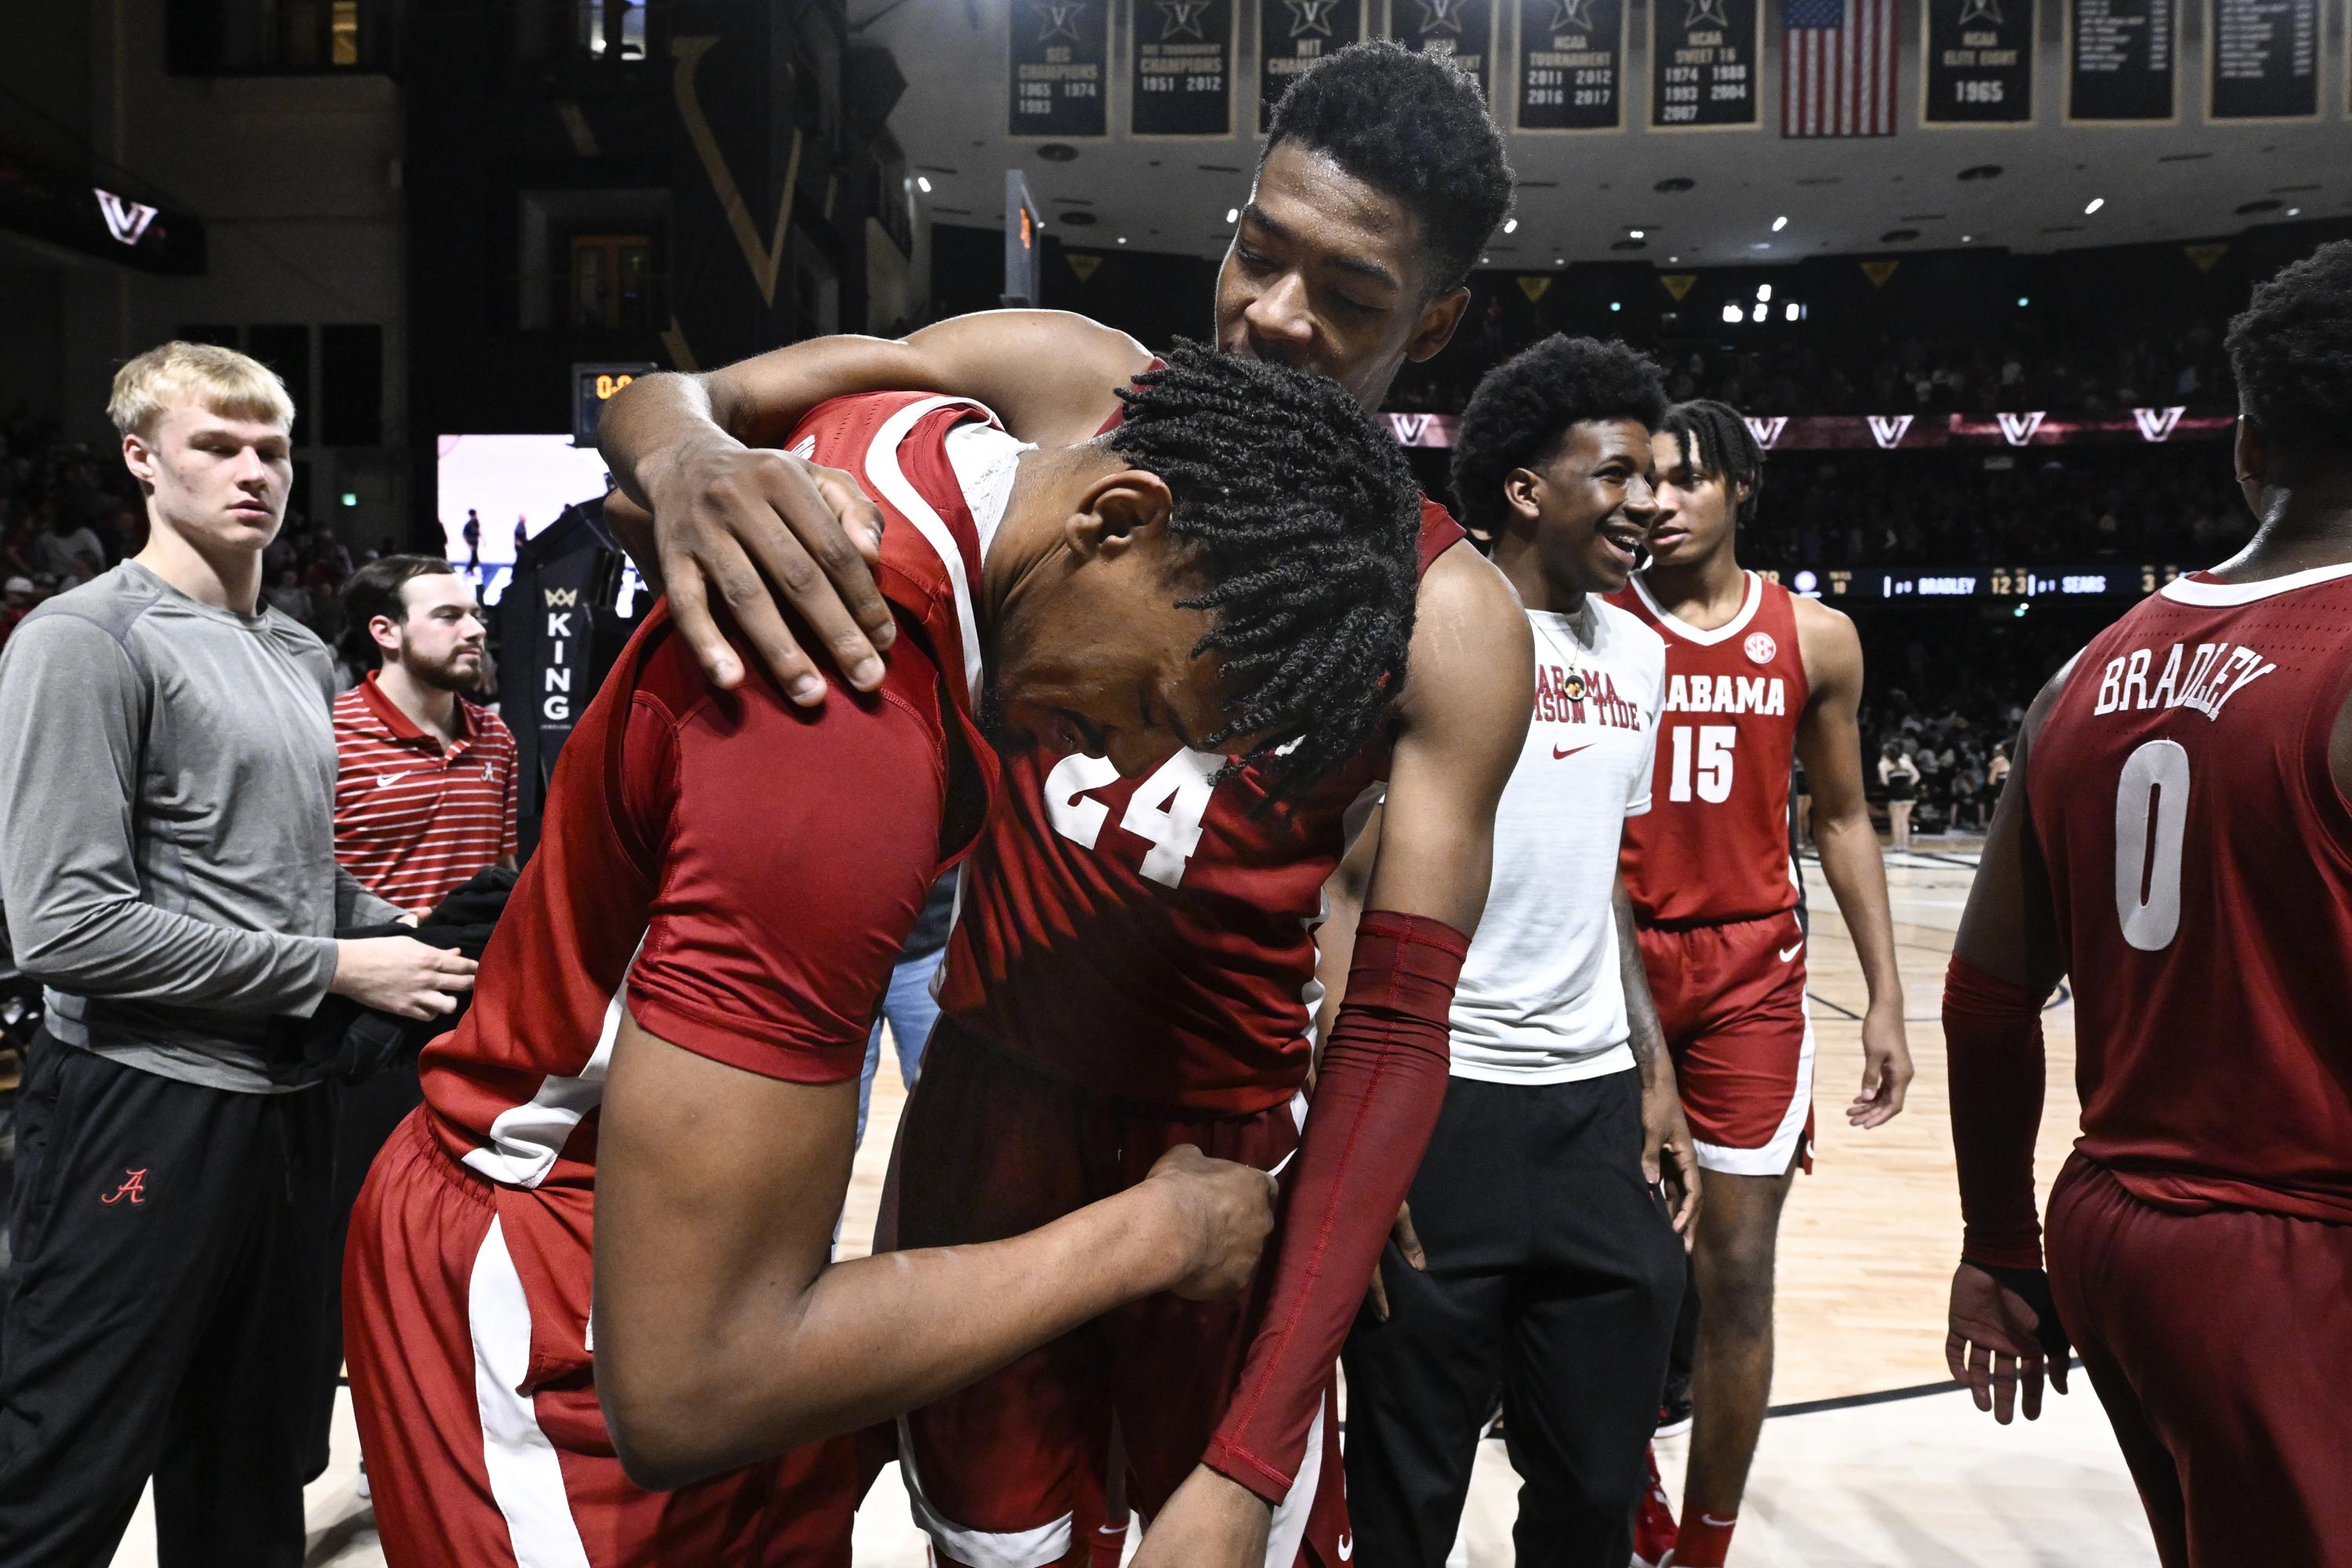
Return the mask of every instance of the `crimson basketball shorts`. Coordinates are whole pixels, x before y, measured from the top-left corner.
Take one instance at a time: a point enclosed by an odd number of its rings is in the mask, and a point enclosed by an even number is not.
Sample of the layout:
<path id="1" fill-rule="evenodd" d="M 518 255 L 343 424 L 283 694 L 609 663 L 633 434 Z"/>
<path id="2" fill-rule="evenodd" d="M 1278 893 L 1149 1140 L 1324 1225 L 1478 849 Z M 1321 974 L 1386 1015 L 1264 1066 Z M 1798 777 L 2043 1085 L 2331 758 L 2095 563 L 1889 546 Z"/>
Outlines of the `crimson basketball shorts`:
<path id="1" fill-rule="evenodd" d="M 2352 1325 L 2344 1306 L 2352 1296 L 2352 1226 L 2240 1209 L 2181 1212 L 2146 1204 L 2103 1165 L 2078 1152 L 2070 1157 L 2052 1190 L 2045 1242 L 2053 1300 L 2109 1418 L 2147 1509 L 2158 1556 L 2167 1568 L 2200 1563 L 2294 1563 L 2313 1568 L 2352 1568 L 2352 1429 L 2344 1417 L 2340 1392 L 2352 1384 Z"/>
<path id="2" fill-rule="evenodd" d="M 1675 930 L 1643 928 L 1637 933 L 1648 981 L 1676 1070 L 1681 1096 L 1702 1170 L 1740 1175 L 1780 1176 L 1796 1161 L 1811 1170 L 1814 1040 L 1805 1003 L 1804 932 L 1792 911 L 1764 918 Z"/>
<path id="3" fill-rule="evenodd" d="M 589 1372 L 534 1383 L 530 1369 L 531 1307 L 509 1252 L 492 1185 L 448 1159 L 420 1109 L 404 1121 L 375 1161 L 353 1213 L 344 1273 L 345 1345 L 355 1412 L 379 1530 L 389 1568 L 846 1568 L 857 1478 L 854 1444 L 842 1438 L 664 1494 L 636 1489 L 621 1470 Z M 584 1246 L 576 1261 L 584 1279 L 592 1260 Z"/>
<path id="4" fill-rule="evenodd" d="M 1148 1521 L 1199 1463 L 1225 1410 L 1258 1320 L 1255 1302 L 1192 1303 L 1162 1294 L 1114 1311 L 899 1422 L 899 1460 L 917 1522 L 932 1541 L 936 1563 L 968 1568 L 1030 1568 L 1084 1563 L 1103 1519 L 1114 1415 L 1125 1456 L 1126 1501 Z M 1189 1117 L 1095 1096 L 1064 1084 L 942 1018 L 934 1030 L 900 1128 L 885 1207 L 884 1233 L 899 1248 L 978 1243 L 1020 1235 L 1140 1181 L 1168 1149 L 1191 1142 L 1210 1155 L 1278 1172 L 1299 1143 L 1304 1100 L 1248 1116 Z M 1334 1375 L 1296 1484 L 1275 1513 L 1266 1563 L 1337 1568 L 1350 1552 L 1336 1423 Z"/>

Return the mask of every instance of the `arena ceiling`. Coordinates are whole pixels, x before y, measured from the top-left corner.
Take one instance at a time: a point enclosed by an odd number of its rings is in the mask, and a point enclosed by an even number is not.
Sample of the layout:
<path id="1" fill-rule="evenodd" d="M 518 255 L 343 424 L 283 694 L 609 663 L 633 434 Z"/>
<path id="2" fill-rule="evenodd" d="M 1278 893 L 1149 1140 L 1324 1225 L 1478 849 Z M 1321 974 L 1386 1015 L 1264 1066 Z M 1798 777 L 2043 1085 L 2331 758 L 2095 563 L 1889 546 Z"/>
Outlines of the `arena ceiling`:
<path id="1" fill-rule="evenodd" d="M 1916 5 L 1906 3 L 1895 135 L 1887 139 L 1791 141 L 1778 134 L 1778 24 L 1766 21 L 1760 128 L 1700 134 L 1646 131 L 1646 29 L 1635 6 L 1625 132 L 1577 135 L 1512 135 L 1511 155 L 1521 182 L 1517 229 L 1489 247 L 1493 266 L 1530 269 L 1605 258 L 1683 266 L 1787 262 L 1809 254 L 1994 246 L 2022 252 L 2234 234 L 2259 221 L 2352 215 L 2352 125 L 2347 125 L 2344 13 L 2326 7 L 2318 122 L 2206 122 L 2203 6 L 2183 4 L 2177 124 L 2074 128 L 2063 124 L 2063 15 L 2045 0 L 2039 19 L 2032 124 L 1989 129 L 1922 128 Z M 1256 138 L 1137 141 L 1124 133 L 1123 50 L 1113 49 L 1108 137 L 1076 142 L 1070 162 L 1041 158 L 1038 140 L 1007 137 L 1007 0 L 902 0 L 865 30 L 892 48 L 908 84 L 889 122 L 930 191 L 922 196 L 938 222 L 1002 227 L 1003 169 L 1022 167 L 1052 229 L 1066 246 L 1222 254 L 1231 231 L 1224 215 L 1246 196 Z M 1255 67 L 1251 6 L 1241 6 L 1238 120 L 1253 126 Z M 1687 181 L 1688 190 L 1661 191 L 1661 182 Z M 1999 174 L 1960 177 L 1990 164 Z"/>

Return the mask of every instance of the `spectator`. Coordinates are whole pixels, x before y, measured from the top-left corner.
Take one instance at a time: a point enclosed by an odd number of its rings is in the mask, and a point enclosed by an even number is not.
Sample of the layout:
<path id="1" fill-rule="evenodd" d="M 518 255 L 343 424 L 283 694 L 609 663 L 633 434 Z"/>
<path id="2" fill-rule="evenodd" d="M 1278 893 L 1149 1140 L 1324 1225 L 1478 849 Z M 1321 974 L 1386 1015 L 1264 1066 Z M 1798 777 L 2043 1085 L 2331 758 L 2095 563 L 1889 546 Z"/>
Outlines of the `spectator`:
<path id="1" fill-rule="evenodd" d="M 37 589 L 30 579 L 21 576 L 13 576 L 6 579 L 5 586 L 5 605 L 0 605 L 0 647 L 4 647 L 10 635 L 38 602 Z"/>
<path id="2" fill-rule="evenodd" d="M 326 651 L 310 633 L 260 603 L 261 554 L 281 522 L 290 479 L 291 401 L 268 369 L 234 351 L 173 342 L 133 358 L 116 376 L 109 409 L 148 506 L 149 542 L 137 556 L 28 615 L 0 658 L 0 898 L 16 964 L 47 988 L 18 1104 L 18 1192 L 60 1194 L 37 1226 L 18 1206 L 16 1290 L 0 1319 L 0 1536 L 11 1563 L 107 1563 L 152 1475 L 163 1563 L 299 1563 L 308 1405 L 326 1300 L 334 1097 L 289 1041 L 330 993 L 416 1019 L 448 1012 L 474 965 L 404 936 L 338 941 L 337 929 L 399 915 L 334 867 Z"/>
<path id="3" fill-rule="evenodd" d="M 47 575 L 60 583 L 87 582 L 105 567 L 106 554 L 99 536 L 86 525 L 75 525 L 68 515 L 58 513 L 51 517 L 49 529 L 37 536 L 32 548 L 36 575 Z"/>
<path id="4" fill-rule="evenodd" d="M 307 624 L 312 614 L 312 596 L 300 584 L 298 572 L 289 566 L 278 573 L 274 584 L 263 595 L 268 605 L 291 620 Z"/>
<path id="5" fill-rule="evenodd" d="M 518 787 L 515 738 L 497 716 L 470 700 L 484 670 L 486 632 L 472 588 L 445 559 L 398 553 L 372 563 L 350 577 L 338 607 L 352 628 L 345 640 L 369 668 L 363 679 L 332 704 L 337 764 L 334 806 L 335 859 L 373 894 L 422 917 L 486 867 L 516 865 Z M 407 1059 L 350 1087 L 337 1121 L 332 1253 L 339 1258 L 352 1205 L 375 1154 L 422 1099 L 415 1062 Z M 341 1358 L 339 1279 L 330 1280 L 328 1336 L 316 1392 L 313 1463 L 322 1468 Z"/>
<path id="6" fill-rule="evenodd" d="M 1910 846 L 1910 822 L 1921 773 L 1908 754 L 1896 743 L 1889 741 L 1883 748 L 1877 770 L 1880 782 L 1886 792 L 1893 848 L 1906 851 Z"/>

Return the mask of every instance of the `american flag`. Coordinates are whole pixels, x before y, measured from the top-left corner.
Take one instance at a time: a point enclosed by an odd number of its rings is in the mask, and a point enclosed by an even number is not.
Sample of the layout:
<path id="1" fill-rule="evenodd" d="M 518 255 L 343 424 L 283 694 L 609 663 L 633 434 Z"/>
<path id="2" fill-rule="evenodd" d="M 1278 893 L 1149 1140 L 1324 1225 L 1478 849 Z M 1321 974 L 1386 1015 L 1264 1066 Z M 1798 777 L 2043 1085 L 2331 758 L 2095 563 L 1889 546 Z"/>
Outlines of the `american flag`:
<path id="1" fill-rule="evenodd" d="M 1889 136 L 1895 134 L 1897 32 L 1896 0 L 1782 0 L 1786 32 L 1783 52 L 1782 135 L 1787 138 Z"/>

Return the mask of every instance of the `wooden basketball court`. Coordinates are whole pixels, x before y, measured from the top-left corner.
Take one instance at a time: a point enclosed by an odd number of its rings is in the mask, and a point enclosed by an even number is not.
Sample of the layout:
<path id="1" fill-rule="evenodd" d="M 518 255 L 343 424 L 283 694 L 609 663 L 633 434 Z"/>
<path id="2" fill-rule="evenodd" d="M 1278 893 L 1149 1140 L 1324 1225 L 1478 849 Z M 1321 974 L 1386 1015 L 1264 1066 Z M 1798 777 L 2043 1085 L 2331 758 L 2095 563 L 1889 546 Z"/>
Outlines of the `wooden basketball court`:
<path id="1" fill-rule="evenodd" d="M 1766 1425 L 1734 1558 L 1744 1568 L 2125 1568 L 2156 1562 L 2137 1499 L 2088 1384 L 2046 1405 L 2042 1421 L 2000 1428 L 1950 1385 L 1942 1355 L 1947 1290 L 1960 1237 L 1937 1011 L 1944 969 L 1974 868 L 1974 842 L 1930 840 L 1888 861 L 1916 1077 L 1905 1114 L 1873 1133 L 1851 1131 L 1841 1112 L 1860 1082 L 1859 1017 L 1865 999 L 1857 964 L 1815 865 L 1806 864 L 1814 912 L 1809 963 L 1817 1041 L 1818 1173 L 1801 1179 L 1788 1206 L 1780 1255 L 1775 1417 Z M 363 1502 L 356 1497 L 357 1449 L 346 1400 L 339 1413 L 332 1468 L 309 1492 L 312 1565 L 373 1565 L 383 1562 Z M 1484 1444 L 1457 1560 L 1476 1568 L 1507 1568 L 1517 1485 L 1497 1440 Z M 858 1157 L 843 1234 L 846 1256 L 867 1246 L 887 1153 L 904 1096 L 887 1050 L 866 1142 Z M 911 1527 L 893 1468 L 870 1495 L 856 1529 L 859 1568 L 919 1568 L 928 1561 L 922 1539 Z M 2049 1016 L 2050 1081 L 2037 1176 L 2045 1189 L 2074 1134 L 2073 1009 L 2063 998 Z M 142 1503 L 116 1568 L 150 1568 L 154 1562 L 151 1516 Z M 1670 1489 L 1678 1495 L 1683 1443 L 1659 1446 Z"/>

